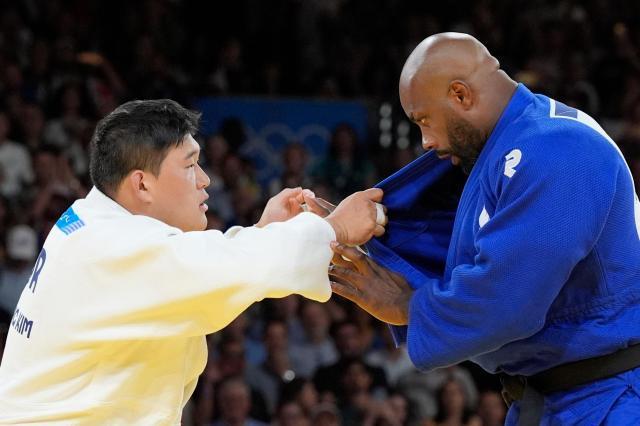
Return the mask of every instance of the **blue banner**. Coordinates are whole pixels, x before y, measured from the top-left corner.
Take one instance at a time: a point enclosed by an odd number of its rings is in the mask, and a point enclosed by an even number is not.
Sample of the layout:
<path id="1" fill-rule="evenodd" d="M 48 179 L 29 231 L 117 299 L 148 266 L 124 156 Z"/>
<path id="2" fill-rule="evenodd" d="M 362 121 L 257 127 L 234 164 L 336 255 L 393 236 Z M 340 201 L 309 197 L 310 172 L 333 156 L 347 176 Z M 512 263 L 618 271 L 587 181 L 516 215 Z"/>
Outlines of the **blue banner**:
<path id="1" fill-rule="evenodd" d="M 193 107 L 202 112 L 201 131 L 205 136 L 218 132 L 223 121 L 230 118 L 237 118 L 244 124 L 247 140 L 240 152 L 254 162 L 258 179 L 263 183 L 281 172 L 281 152 L 286 145 L 293 142 L 300 142 L 307 147 L 311 163 L 324 157 L 327 153 L 332 131 L 338 124 L 346 123 L 352 126 L 361 142 L 366 140 L 368 112 L 364 102 L 354 101 L 305 100 L 285 99 L 234 98 L 200 98 L 193 103 Z"/>

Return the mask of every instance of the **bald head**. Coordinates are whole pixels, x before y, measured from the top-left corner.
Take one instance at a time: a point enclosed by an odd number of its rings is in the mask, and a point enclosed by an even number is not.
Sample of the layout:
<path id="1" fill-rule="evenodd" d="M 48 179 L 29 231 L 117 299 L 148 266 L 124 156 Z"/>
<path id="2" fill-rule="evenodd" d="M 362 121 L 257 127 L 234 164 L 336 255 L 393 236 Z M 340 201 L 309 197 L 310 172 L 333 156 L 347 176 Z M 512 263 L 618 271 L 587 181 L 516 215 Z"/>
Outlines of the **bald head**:
<path id="1" fill-rule="evenodd" d="M 401 77 L 401 82 L 410 82 L 415 79 L 432 79 L 453 80 L 458 79 L 466 81 L 497 71 L 499 67 L 499 63 L 479 41 L 470 35 L 459 33 L 441 33 L 429 37 L 422 41 L 411 53 L 404 66 Z"/>
<path id="2" fill-rule="evenodd" d="M 499 61 L 491 55 L 485 46 L 472 36 L 459 33 L 442 33 L 428 37 L 419 44 L 409 56 L 402 70 L 399 87 L 401 103 L 408 117 L 421 127 L 425 149 L 436 149 L 442 157 L 450 156 L 454 164 L 463 163 L 466 158 L 473 163 L 517 86 L 500 68 Z M 464 151 L 467 145 L 473 145 L 473 149 L 469 152 Z"/>

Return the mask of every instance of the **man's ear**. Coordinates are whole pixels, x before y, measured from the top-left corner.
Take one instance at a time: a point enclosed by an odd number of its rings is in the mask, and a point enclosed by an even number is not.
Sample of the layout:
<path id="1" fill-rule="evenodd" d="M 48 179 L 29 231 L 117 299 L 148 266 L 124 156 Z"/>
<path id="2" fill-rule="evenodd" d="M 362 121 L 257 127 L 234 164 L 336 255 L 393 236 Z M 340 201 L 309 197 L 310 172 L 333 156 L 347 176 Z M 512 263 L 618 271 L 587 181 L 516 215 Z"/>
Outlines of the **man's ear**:
<path id="1" fill-rule="evenodd" d="M 132 196 L 139 201 L 143 203 L 151 203 L 153 200 L 153 186 L 155 182 L 152 174 L 139 170 L 134 170 L 125 178 L 125 182 Z"/>
<path id="2" fill-rule="evenodd" d="M 475 101 L 474 95 L 469 85 L 463 81 L 459 80 L 453 80 L 449 86 L 448 96 L 453 105 L 453 107 L 457 109 L 460 108 L 466 111 L 472 108 Z"/>

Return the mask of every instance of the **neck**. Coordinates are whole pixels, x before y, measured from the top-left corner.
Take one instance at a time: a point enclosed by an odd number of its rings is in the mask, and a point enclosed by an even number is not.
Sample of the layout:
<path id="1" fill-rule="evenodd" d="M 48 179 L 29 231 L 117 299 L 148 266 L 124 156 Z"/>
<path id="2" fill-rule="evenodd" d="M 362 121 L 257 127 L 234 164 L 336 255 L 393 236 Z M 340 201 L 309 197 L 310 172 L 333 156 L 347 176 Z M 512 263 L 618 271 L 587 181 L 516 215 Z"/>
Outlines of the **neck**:
<path id="1" fill-rule="evenodd" d="M 484 127 L 485 135 L 486 133 L 487 139 L 491 134 L 503 112 L 509 103 L 517 88 L 518 84 L 513 80 L 502 70 L 498 70 L 495 75 L 493 83 L 488 85 L 489 90 L 487 92 L 487 104 L 490 108 L 488 111 L 488 118 Z"/>
<path id="2" fill-rule="evenodd" d="M 121 188 L 114 194 L 104 194 L 112 199 L 132 214 L 137 215 L 141 214 L 143 215 L 147 215 L 137 199 L 133 195 L 126 191 Z"/>

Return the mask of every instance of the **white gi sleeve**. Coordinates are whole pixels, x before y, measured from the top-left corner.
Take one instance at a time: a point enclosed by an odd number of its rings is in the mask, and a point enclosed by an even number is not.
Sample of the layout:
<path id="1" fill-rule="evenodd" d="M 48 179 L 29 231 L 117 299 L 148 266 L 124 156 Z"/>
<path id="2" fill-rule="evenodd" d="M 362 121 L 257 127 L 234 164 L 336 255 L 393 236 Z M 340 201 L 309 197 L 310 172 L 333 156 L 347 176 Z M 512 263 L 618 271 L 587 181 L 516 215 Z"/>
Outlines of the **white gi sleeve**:
<path id="1" fill-rule="evenodd" d="M 263 228 L 234 228 L 226 234 L 216 231 L 193 232 L 144 236 L 144 241 L 137 237 L 131 244 L 119 245 L 119 252 L 112 251 L 89 262 L 82 262 L 83 275 L 91 277 L 90 282 L 79 291 L 84 302 L 77 308 L 84 310 L 85 326 L 78 330 L 80 340 L 138 338 L 203 335 L 221 329 L 254 302 L 267 297 L 283 297 L 295 293 L 317 301 L 327 301 L 331 294 L 327 271 L 332 254 L 329 243 L 336 238 L 333 229 L 325 220 L 310 213 L 302 213 L 287 222 L 273 223 Z"/>

